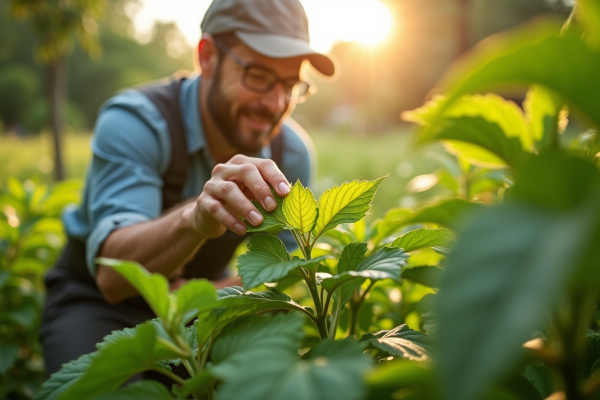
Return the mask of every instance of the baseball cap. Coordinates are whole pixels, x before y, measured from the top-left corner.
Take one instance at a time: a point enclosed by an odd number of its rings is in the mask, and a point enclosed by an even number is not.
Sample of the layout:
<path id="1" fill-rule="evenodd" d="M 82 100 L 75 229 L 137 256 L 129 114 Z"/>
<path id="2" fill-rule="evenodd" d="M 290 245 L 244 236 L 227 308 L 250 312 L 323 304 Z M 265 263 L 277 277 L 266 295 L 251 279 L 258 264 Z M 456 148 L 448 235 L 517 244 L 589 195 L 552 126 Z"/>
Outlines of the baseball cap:
<path id="1" fill-rule="evenodd" d="M 213 0 L 205 15 L 201 24 L 202 33 L 208 33 L 214 36 L 229 33 L 233 33 L 249 47 L 260 54 L 273 58 L 285 58 L 297 56 L 305 56 L 316 70 L 327 77 L 334 77 L 338 70 L 337 60 L 330 55 L 322 54 L 311 48 L 309 44 L 308 18 L 302 5 L 299 0 Z"/>

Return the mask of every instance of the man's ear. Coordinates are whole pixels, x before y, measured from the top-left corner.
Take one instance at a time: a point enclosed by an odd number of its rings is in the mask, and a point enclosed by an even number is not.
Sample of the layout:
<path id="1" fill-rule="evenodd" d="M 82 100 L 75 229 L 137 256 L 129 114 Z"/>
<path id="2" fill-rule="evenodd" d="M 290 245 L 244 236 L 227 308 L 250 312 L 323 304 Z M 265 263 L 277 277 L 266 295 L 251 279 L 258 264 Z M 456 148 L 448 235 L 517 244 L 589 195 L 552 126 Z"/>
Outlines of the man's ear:
<path id="1" fill-rule="evenodd" d="M 198 45 L 197 52 L 197 61 L 203 77 L 203 79 L 210 79 L 214 74 L 217 67 L 218 61 L 218 51 L 211 35 L 205 33 L 202 37 Z"/>

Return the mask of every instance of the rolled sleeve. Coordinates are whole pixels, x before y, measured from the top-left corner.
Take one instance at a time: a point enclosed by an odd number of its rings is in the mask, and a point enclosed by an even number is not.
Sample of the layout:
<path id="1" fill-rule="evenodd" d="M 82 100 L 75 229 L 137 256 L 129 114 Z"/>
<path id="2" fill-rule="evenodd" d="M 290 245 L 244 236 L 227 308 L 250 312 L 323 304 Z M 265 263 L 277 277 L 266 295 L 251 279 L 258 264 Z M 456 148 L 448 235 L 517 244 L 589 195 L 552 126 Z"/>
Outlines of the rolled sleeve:
<path id="1" fill-rule="evenodd" d="M 142 214 L 130 212 L 125 212 L 121 213 L 115 214 L 106 217 L 99 221 L 87 240 L 86 247 L 86 261 L 88 269 L 91 275 L 95 277 L 96 271 L 94 260 L 97 256 L 101 246 L 109 235 L 111 233 L 117 229 L 143 222 L 151 220 L 152 219 Z"/>
<path id="2" fill-rule="evenodd" d="M 158 133 L 131 111 L 117 107 L 110 107 L 101 113 L 98 120 L 92 145 L 93 153 L 92 163 L 88 174 L 86 195 L 90 197 L 86 200 L 88 219 L 90 223 L 90 233 L 86 240 L 86 263 L 91 275 L 96 276 L 96 268 L 94 261 L 106 238 L 117 229 L 154 219 L 160 215 L 162 204 L 162 190 L 163 182 L 160 171 L 164 162 L 164 156 Z"/>

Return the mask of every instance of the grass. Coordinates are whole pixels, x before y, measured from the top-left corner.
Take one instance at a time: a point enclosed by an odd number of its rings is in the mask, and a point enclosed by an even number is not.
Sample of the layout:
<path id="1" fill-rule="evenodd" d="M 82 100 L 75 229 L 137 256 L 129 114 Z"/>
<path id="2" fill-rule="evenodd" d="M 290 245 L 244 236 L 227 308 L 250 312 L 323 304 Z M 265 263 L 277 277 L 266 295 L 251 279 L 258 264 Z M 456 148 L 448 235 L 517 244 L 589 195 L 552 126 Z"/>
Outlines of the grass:
<path id="1" fill-rule="evenodd" d="M 406 192 L 406 184 L 413 176 L 429 173 L 435 169 L 438 164 L 425 156 L 427 149 L 415 149 L 412 140 L 413 136 L 410 130 L 395 130 L 383 135 L 358 137 L 346 135 L 332 134 L 325 131 L 310 132 L 317 151 L 318 169 L 314 190 L 316 196 L 329 187 L 353 180 L 371 180 L 389 174 L 388 178 L 383 182 L 374 201 L 373 209 L 367 219 L 371 220 L 384 214 L 387 209 L 410 203 L 411 196 Z M 52 139 L 47 133 L 23 138 L 0 136 L 0 185 L 7 177 L 14 176 L 21 180 L 30 179 L 45 182 L 52 182 Z M 65 136 L 64 147 L 67 176 L 71 178 L 84 178 L 86 167 L 91 155 L 89 134 L 79 134 L 71 133 Z"/>

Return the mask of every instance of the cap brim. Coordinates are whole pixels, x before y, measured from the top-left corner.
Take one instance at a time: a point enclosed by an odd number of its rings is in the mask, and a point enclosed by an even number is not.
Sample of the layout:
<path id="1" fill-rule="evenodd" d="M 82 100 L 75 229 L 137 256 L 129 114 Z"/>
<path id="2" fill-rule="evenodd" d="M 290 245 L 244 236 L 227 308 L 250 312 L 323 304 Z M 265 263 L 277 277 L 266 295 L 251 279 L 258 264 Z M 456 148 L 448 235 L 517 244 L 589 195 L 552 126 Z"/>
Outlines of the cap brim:
<path id="1" fill-rule="evenodd" d="M 310 47 L 305 41 L 298 39 L 280 35 L 251 33 L 239 31 L 235 31 L 235 35 L 254 51 L 271 58 L 286 58 L 298 56 L 305 56 L 316 70 L 326 77 L 335 77 L 339 69 L 337 61 L 332 55 L 321 54 Z"/>

